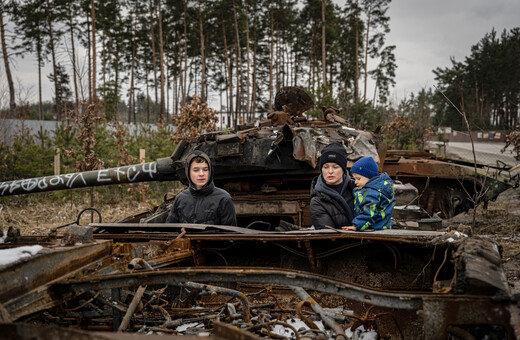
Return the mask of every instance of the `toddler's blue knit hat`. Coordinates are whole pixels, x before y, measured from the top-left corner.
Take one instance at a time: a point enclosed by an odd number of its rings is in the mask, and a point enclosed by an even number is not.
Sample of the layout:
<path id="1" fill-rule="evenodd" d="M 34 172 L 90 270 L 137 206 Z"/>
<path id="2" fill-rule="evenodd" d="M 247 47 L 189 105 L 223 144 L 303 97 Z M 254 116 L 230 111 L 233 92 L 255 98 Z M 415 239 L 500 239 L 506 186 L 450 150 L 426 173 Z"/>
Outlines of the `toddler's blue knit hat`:
<path id="1" fill-rule="evenodd" d="M 372 157 L 368 156 L 367 157 L 363 157 L 354 163 L 350 170 L 351 173 L 356 173 L 360 175 L 370 179 L 378 175 L 378 166 L 374 159 Z"/>

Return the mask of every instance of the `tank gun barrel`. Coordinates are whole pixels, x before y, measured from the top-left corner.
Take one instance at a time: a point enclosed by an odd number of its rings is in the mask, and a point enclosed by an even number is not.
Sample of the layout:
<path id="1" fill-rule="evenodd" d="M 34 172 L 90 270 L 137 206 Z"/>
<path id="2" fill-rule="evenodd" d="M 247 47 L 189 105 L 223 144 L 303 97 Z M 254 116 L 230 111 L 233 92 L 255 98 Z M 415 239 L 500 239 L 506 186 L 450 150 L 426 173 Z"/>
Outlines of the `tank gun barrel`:
<path id="1" fill-rule="evenodd" d="M 151 162 L 113 168 L 73 173 L 18 180 L 4 182 L 0 182 L 0 196 L 5 196 L 34 193 L 77 188 L 128 183 L 134 183 L 152 181 L 177 180 L 173 167 L 173 160 L 168 157 Z"/>

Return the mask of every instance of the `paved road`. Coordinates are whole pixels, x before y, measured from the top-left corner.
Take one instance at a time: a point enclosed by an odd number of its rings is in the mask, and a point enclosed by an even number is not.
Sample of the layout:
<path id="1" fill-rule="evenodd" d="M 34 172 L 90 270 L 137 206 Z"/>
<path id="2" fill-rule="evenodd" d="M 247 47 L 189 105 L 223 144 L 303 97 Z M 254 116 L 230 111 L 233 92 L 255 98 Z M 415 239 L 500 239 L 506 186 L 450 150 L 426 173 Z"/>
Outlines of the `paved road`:
<path id="1" fill-rule="evenodd" d="M 515 160 L 515 155 L 511 146 L 503 154 L 501 151 L 505 144 L 501 143 L 489 143 L 475 142 L 475 153 L 478 163 L 480 164 L 492 166 L 497 166 L 497 160 L 502 166 L 502 161 L 506 166 L 506 168 L 510 168 L 519 164 L 520 161 Z M 447 143 L 445 148 L 437 142 L 430 142 L 430 151 L 440 157 L 468 162 L 473 162 L 472 143 L 452 142 Z"/>

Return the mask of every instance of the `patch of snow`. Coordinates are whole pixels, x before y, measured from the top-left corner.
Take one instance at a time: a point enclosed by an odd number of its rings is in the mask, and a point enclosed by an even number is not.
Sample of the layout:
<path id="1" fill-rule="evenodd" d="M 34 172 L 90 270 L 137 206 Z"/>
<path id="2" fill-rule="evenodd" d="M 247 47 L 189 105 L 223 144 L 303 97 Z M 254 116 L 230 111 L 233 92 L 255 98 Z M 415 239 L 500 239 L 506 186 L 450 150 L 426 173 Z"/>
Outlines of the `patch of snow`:
<path id="1" fill-rule="evenodd" d="M 278 335 L 288 337 L 294 337 L 294 331 L 290 328 L 284 326 L 280 324 L 276 324 L 272 326 L 271 332 Z M 308 330 L 310 329 L 302 320 L 298 318 L 290 319 L 284 321 L 295 328 L 299 333 L 303 330 Z M 322 321 L 313 321 L 316 325 L 321 331 L 326 331 Z"/>
<path id="2" fill-rule="evenodd" d="M 178 326 L 176 329 L 177 332 L 185 332 L 187 328 L 196 327 L 203 324 L 199 322 L 192 322 L 194 323 L 189 323 Z"/>
<path id="3" fill-rule="evenodd" d="M 453 242 L 456 240 L 454 239 L 451 237 L 450 236 L 447 240 L 447 242 Z"/>
<path id="4" fill-rule="evenodd" d="M 455 236 L 460 237 L 467 237 L 467 235 L 461 232 L 457 231 L 455 231 Z"/>
<path id="5" fill-rule="evenodd" d="M 348 339 L 355 340 L 376 340 L 378 339 L 378 335 L 376 331 L 372 330 L 365 330 L 362 324 L 361 326 L 357 328 L 353 331 L 349 328 L 345 330 L 345 335 L 346 335 Z"/>
<path id="6" fill-rule="evenodd" d="M 291 329 L 279 324 L 275 324 L 272 329 L 271 332 L 278 335 L 286 337 L 294 337 L 294 331 Z"/>
<path id="7" fill-rule="evenodd" d="M 4 243 L 6 238 L 7 238 L 7 232 L 3 232 L 3 234 L 0 238 L 0 244 L 3 244 Z"/>
<path id="8" fill-rule="evenodd" d="M 408 206 L 402 205 L 398 206 L 395 206 L 394 209 L 398 209 L 405 210 L 403 209 L 410 210 L 420 210 L 421 208 L 419 206 L 415 205 L 410 205 Z"/>
<path id="9" fill-rule="evenodd" d="M 0 250 L 0 265 L 5 265 L 16 262 L 22 258 L 33 256 L 43 249 L 43 247 L 39 245 L 32 246 L 26 246 L 14 248 Z"/>

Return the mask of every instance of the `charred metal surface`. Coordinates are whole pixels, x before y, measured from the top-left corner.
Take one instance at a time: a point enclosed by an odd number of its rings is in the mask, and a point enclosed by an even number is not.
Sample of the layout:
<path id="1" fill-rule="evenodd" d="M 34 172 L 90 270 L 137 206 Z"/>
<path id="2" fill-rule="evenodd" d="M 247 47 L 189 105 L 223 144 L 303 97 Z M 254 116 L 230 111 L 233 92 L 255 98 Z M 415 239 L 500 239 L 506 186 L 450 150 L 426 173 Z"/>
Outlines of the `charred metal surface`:
<path id="1" fill-rule="evenodd" d="M 193 254 L 189 240 L 171 240 L 167 242 L 148 242 L 141 244 L 117 244 L 112 248 L 112 241 L 97 241 L 100 243 L 89 245 L 91 249 L 109 247 L 102 258 L 85 255 L 85 251 L 78 247 L 70 249 L 65 253 L 65 258 L 63 258 L 64 249 L 59 248 L 55 249 L 51 248 L 47 250 L 46 258 L 50 259 L 47 265 L 41 267 L 45 271 L 44 276 L 49 281 L 58 279 L 62 275 L 69 275 L 76 278 L 85 277 L 95 274 L 110 274 L 130 271 L 127 266 L 134 258 L 145 257 L 152 268 L 159 268 L 182 261 L 189 260 L 192 264 Z M 55 295 L 41 279 L 32 281 L 32 286 L 28 285 L 23 287 L 29 292 L 25 294 L 11 295 L 6 298 L 5 307 L 11 317 L 15 320 L 23 316 L 42 310 L 50 308 L 60 303 L 64 297 Z M 59 263 L 60 258 L 67 263 L 69 260 L 73 262 L 62 268 Z M 81 258 L 83 262 L 80 267 L 75 264 L 75 258 Z M 18 278 L 12 275 L 6 274 L 6 278 L 10 276 L 16 285 Z M 40 261 L 35 257 L 34 262 L 39 265 Z M 6 267 L 6 272 L 10 273 L 10 267 Z M 29 291 L 34 285 L 37 289 Z M 56 267 L 48 266 L 55 263 Z M 40 266 L 36 265 L 39 270 Z"/>
<path id="2" fill-rule="evenodd" d="M 227 267 L 195 267 L 187 269 L 183 268 L 141 272 L 129 274 L 117 274 L 97 277 L 93 280 L 63 281 L 54 285 L 56 292 L 60 294 L 116 288 L 125 288 L 143 285 L 156 285 L 177 284 L 181 285 L 186 282 L 194 281 L 205 282 L 236 282 L 291 285 L 344 297 L 357 301 L 373 304 L 378 306 L 402 309 L 420 309 L 422 304 L 422 297 L 429 294 L 395 293 L 370 289 L 321 276 L 292 270 L 265 268 L 245 268 L 235 269 Z"/>
<path id="3" fill-rule="evenodd" d="M 393 154 L 385 159 L 383 170 L 393 178 L 406 183 L 410 183 L 422 193 L 418 204 L 430 213 L 441 212 L 446 216 L 451 216 L 467 210 L 471 207 L 470 197 L 475 195 L 474 182 L 477 186 L 477 190 L 485 190 L 484 200 L 493 200 L 503 191 L 518 184 L 516 179 L 512 179 L 493 170 L 478 168 L 476 175 L 474 167 L 441 161 L 428 157 L 418 158 L 416 153 L 405 153 L 398 158 Z M 419 156 L 425 156 L 421 152 Z"/>
<path id="4" fill-rule="evenodd" d="M 448 338 L 448 326 L 454 326 L 464 330 L 478 339 L 485 338 L 486 335 L 492 335 L 497 339 L 516 339 L 515 331 L 509 322 L 505 322 L 510 314 L 509 307 L 506 305 L 494 302 L 487 298 L 475 296 L 466 297 L 454 296 L 449 299 L 434 297 L 423 298 L 424 340 L 439 340 Z"/>
<path id="5" fill-rule="evenodd" d="M 455 236 L 447 233 L 398 230 L 362 233 L 329 231 L 259 232 L 255 234 L 232 234 L 224 230 L 226 234 L 188 233 L 178 240 L 115 244 L 109 256 L 94 261 L 57 282 L 44 285 L 4 304 L 6 314 L 12 321 L 29 317 L 45 323 L 54 323 L 97 330 L 125 329 L 133 333 L 144 327 L 148 331 L 176 334 L 175 327 L 198 320 L 204 325 L 204 329 L 194 327 L 190 332 L 198 333 L 215 326 L 212 321 L 223 318 L 262 336 L 269 336 L 269 327 L 280 325 L 290 329 L 290 325 L 277 315 L 282 311 L 298 316 L 297 300 L 289 311 L 286 302 L 279 303 L 278 299 L 287 299 L 290 286 L 304 302 L 332 307 L 343 306 L 347 303 L 354 307 L 358 325 L 379 325 L 380 336 L 413 338 L 438 339 L 448 332 L 465 332 L 479 334 L 497 329 L 508 337 L 513 333 L 511 303 L 505 290 L 500 301 L 491 296 L 473 295 L 491 288 L 495 282 L 469 280 L 464 271 L 470 261 L 452 253 L 463 249 L 465 240 L 457 240 L 452 244 L 447 240 Z M 326 314 L 318 308 L 313 315 L 333 328 L 337 336 L 347 321 L 338 314 Z M 469 242 L 475 251 L 470 257 L 479 257 L 496 264 L 498 253 L 487 244 Z M 472 312 L 471 316 L 464 316 L 472 308 L 484 308 L 495 315 L 485 318 L 486 312 Z M 269 307 L 259 310 L 272 296 L 280 309 Z M 452 289 L 437 289 L 435 283 L 452 282 Z M 466 304 L 451 315 L 453 304 Z M 220 296 L 218 307 L 212 307 L 211 301 Z M 442 327 L 442 332 L 432 332 L 429 327 Z M 141 319 L 156 320 L 144 325 Z M 181 267 L 158 269 L 173 264 Z M 311 293 L 302 298 L 303 288 Z M 450 321 L 429 319 L 447 317 Z M 465 285 L 465 292 L 454 289 Z M 465 268 L 457 268 L 458 263 L 465 263 Z M 241 302 L 229 304 L 230 298 Z M 279 287 L 277 293 L 273 293 L 272 287 Z M 264 295 L 263 300 L 257 300 L 257 296 Z M 311 270 L 322 274 L 310 274 Z"/>
<path id="6" fill-rule="evenodd" d="M 178 234 L 171 232 L 177 230 L 179 233 L 181 228 L 185 228 L 194 231 L 203 231 L 203 230 L 215 232 L 220 231 L 220 233 L 189 233 L 184 237 L 191 240 L 218 240 L 222 239 L 222 233 L 226 234 L 225 240 L 257 240 L 261 241 L 274 240 L 318 240 L 322 239 L 329 240 L 341 239 L 370 240 L 423 244 L 427 244 L 431 240 L 436 237 L 444 234 L 444 232 L 434 231 L 418 231 L 396 229 L 394 230 L 383 230 L 363 232 L 324 229 L 320 230 L 311 230 L 305 229 L 287 232 L 272 232 L 257 230 L 252 230 L 238 227 L 173 223 L 143 224 L 121 223 L 91 223 L 92 227 L 100 228 L 106 230 L 121 230 L 126 227 L 128 233 L 135 231 L 145 232 L 149 231 L 164 232 L 171 237 Z M 95 238 L 118 238 L 111 234 L 97 234 Z M 231 230 L 238 233 L 227 233 Z M 145 234 L 149 236 L 153 238 L 152 234 Z"/>
<path id="7" fill-rule="evenodd" d="M 139 333 L 184 334 L 184 340 L 193 335 L 208 335 L 212 338 L 242 339 L 275 338 L 274 327 L 285 327 L 285 337 L 311 339 L 344 338 L 344 328 L 360 325 L 377 328 L 380 338 L 443 339 L 451 336 L 483 338 L 491 334 L 511 339 L 520 332 L 518 308 L 509 291 L 501 265 L 500 253 L 494 243 L 454 232 L 419 231 L 442 228 L 442 222 L 433 212 L 450 215 L 470 208 L 468 196 L 476 188 L 486 188 L 486 199 L 492 199 L 513 184 L 513 179 L 479 168 L 475 177 L 475 168 L 438 160 L 429 153 L 387 151 L 382 135 L 350 128 L 347 121 L 334 108 L 324 109 L 324 121 L 309 121 L 301 115 L 312 103 L 307 95 L 296 88 L 284 88 L 275 99 L 277 110 L 258 126 L 230 133 L 212 132 L 180 142 L 170 157 L 139 165 L 0 183 L 0 196 L 110 184 L 162 180 L 179 180 L 185 182 L 185 158 L 192 150 L 201 150 L 212 158 L 215 184 L 231 192 L 237 213 L 238 227 L 192 224 L 164 224 L 174 197 L 170 195 L 159 207 L 114 223 L 93 223 L 95 243 L 71 247 L 58 246 L 55 232 L 43 239 L 12 235 L 11 242 L 45 241 L 45 249 L 34 257 L 0 268 L 0 319 L 81 328 L 91 332 L 75 331 L 67 328 L 22 326 L 13 323 L 0 325 L 0 335 L 9 334 L 14 338 L 126 339 L 129 335 L 122 333 L 96 333 L 100 331 L 125 331 Z M 397 200 L 406 207 L 395 210 L 396 226 L 403 229 L 369 232 L 354 232 L 339 230 L 312 230 L 309 209 L 311 180 L 320 172 L 316 167 L 322 148 L 333 141 L 342 143 L 348 155 L 348 166 L 363 156 L 372 156 L 391 177 L 404 183 L 403 187 L 396 186 Z M 289 321 L 299 316 L 310 326 L 323 321 L 327 329 L 296 329 Z M 421 209 L 408 209 L 412 202 Z"/>
<path id="8" fill-rule="evenodd" d="M 23 260 L 8 266 L 0 267 L 0 285 L 2 288 L 0 291 L 0 302 L 4 303 L 10 299 L 24 294 L 35 288 L 39 287 L 45 284 L 99 259 L 109 255 L 112 249 L 112 241 L 101 241 L 101 242 L 71 247 L 58 248 L 51 252 L 42 251 L 28 260 Z"/>
<path id="9" fill-rule="evenodd" d="M 491 241 L 479 238 L 470 238 L 462 242 L 454 255 L 454 259 L 456 266 L 457 276 L 459 284 L 456 288 L 462 293 L 477 295 L 493 295 L 500 294 L 509 295 L 509 287 L 506 276 L 501 267 L 501 257 L 497 245 Z"/>
<path id="10" fill-rule="evenodd" d="M 346 340 L 345 333 L 342 327 L 326 314 L 323 308 L 301 287 L 290 286 L 291 290 L 300 298 L 304 301 L 308 301 L 311 307 L 321 318 L 325 323 L 328 326 L 333 330 L 334 334 L 336 340 Z"/>
<path id="11" fill-rule="evenodd" d="M 5 303 L 5 308 L 11 320 L 17 320 L 22 317 L 44 310 L 49 309 L 58 305 L 62 302 L 62 296 L 58 296 L 53 292 L 47 284 L 21 296 L 12 297 L 12 299 Z"/>
<path id="12" fill-rule="evenodd" d="M 161 335 L 117 333 L 99 332 L 86 331 L 82 330 L 64 327 L 59 327 L 51 325 L 37 325 L 26 323 L 14 323 L 8 324 L 4 323 L 0 323 L 0 339 L 8 339 L 31 340 L 35 339 L 44 340 L 66 339 L 73 340 L 162 340 L 165 338 Z M 196 340 L 201 338 L 193 336 L 183 336 L 181 340 Z M 207 339 L 215 340 L 222 339 L 217 336 L 211 336 Z M 250 340 L 255 340 L 260 338 L 251 337 L 239 339 Z M 222 331 L 218 334 L 228 335 L 232 334 L 231 331 L 228 333 Z M 225 339 L 232 339 L 230 336 Z M 180 340 L 180 337 L 176 339 Z"/>
<path id="13" fill-rule="evenodd" d="M 296 116 L 300 116 L 314 105 L 313 101 L 307 93 L 300 88 L 296 87 L 284 87 L 276 93 L 274 103 L 275 109 L 279 111 L 283 110 L 292 115 Z"/>
<path id="14" fill-rule="evenodd" d="M 258 340 L 262 339 L 262 338 L 254 334 L 238 328 L 239 327 L 232 326 L 228 324 L 220 322 L 215 322 L 213 325 L 213 334 L 218 337 L 230 340 Z"/>

